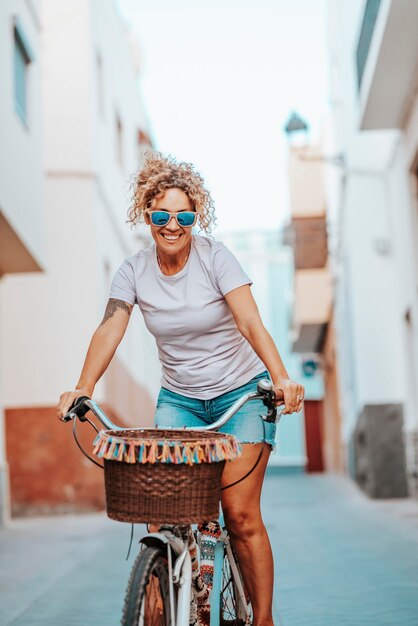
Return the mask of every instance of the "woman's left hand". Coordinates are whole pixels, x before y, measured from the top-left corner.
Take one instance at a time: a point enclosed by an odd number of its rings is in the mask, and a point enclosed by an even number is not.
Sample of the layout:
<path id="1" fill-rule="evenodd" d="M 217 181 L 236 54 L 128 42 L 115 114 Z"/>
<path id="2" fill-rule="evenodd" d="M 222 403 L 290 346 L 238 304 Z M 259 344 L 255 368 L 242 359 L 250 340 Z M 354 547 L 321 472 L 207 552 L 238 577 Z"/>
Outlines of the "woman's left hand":
<path id="1" fill-rule="evenodd" d="M 276 405 L 285 405 L 285 409 L 283 410 L 283 414 L 288 414 L 301 411 L 303 402 L 305 390 L 303 386 L 287 378 L 284 378 L 274 382 L 274 390 L 278 398 Z"/>

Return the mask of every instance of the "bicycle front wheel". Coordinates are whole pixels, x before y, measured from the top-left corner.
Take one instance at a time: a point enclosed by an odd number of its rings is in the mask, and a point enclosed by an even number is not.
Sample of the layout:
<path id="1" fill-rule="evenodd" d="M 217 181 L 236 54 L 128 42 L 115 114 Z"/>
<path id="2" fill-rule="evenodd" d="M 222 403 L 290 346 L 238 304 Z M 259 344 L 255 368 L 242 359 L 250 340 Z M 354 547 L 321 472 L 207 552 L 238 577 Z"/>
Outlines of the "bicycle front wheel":
<path id="1" fill-rule="evenodd" d="M 133 566 L 127 588 L 124 605 L 122 621 L 122 626 L 173 626 L 170 615 L 169 580 L 167 557 L 159 547 L 146 547 L 139 554 Z"/>

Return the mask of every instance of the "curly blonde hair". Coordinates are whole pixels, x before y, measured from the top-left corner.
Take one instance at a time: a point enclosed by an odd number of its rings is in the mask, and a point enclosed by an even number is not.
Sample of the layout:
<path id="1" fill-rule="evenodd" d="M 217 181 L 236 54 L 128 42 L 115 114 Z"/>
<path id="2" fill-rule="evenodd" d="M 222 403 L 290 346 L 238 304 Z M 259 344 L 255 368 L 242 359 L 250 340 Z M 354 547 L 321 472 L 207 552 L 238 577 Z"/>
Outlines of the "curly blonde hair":
<path id="1" fill-rule="evenodd" d="M 209 192 L 205 187 L 203 178 L 194 168 L 192 164 L 184 162 L 177 162 L 172 156 L 152 151 L 147 151 L 144 156 L 144 160 L 138 172 L 134 175 L 131 186 L 132 192 L 132 199 L 131 206 L 128 212 L 128 222 L 133 226 L 144 221 L 144 210 L 150 207 L 153 199 L 163 194 L 170 188 L 177 188 L 183 191 L 191 200 L 198 215 L 198 221 L 200 228 L 208 235 L 215 222 L 214 206 L 212 198 Z"/>

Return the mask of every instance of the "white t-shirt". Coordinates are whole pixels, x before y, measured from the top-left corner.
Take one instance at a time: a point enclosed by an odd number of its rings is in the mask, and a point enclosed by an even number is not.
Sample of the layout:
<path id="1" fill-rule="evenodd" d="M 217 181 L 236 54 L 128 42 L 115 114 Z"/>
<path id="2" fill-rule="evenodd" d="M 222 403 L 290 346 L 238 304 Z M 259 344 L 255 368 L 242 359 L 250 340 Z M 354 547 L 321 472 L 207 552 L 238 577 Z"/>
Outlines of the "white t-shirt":
<path id="1" fill-rule="evenodd" d="M 234 289 L 252 282 L 233 255 L 222 243 L 203 236 L 193 236 L 191 251 L 185 267 L 175 275 L 167 276 L 162 273 L 157 262 L 155 244 L 124 261 L 114 276 L 109 297 L 123 300 L 133 305 L 138 304 L 148 329 L 155 337 L 162 366 L 162 387 L 189 397 L 207 400 L 237 388 L 265 370 L 265 366 L 238 329 L 224 295 Z"/>

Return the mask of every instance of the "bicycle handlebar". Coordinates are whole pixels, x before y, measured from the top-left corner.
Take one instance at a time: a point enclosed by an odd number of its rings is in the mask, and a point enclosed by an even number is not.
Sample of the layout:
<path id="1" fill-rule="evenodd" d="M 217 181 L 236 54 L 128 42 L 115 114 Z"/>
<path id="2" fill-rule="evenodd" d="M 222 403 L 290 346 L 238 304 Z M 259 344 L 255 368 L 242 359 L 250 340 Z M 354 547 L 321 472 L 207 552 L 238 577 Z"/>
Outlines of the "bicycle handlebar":
<path id="1" fill-rule="evenodd" d="M 68 413 L 61 418 L 61 421 L 66 422 L 70 421 L 77 417 L 81 421 L 86 421 L 85 415 L 90 409 L 104 427 L 110 430 L 127 430 L 113 423 L 96 401 L 86 396 L 81 396 L 75 400 Z"/>
<path id="2" fill-rule="evenodd" d="M 261 379 L 257 385 L 257 391 L 248 393 L 239 398 L 217 421 L 205 427 L 191 427 L 186 430 L 205 430 L 210 431 L 217 430 L 229 421 L 235 414 L 247 401 L 252 400 L 261 399 L 268 409 L 267 416 L 259 415 L 263 420 L 274 423 L 280 419 L 283 412 L 279 411 L 279 417 L 277 420 L 277 409 L 275 405 L 276 396 L 273 390 L 273 384 L 267 379 Z M 61 421 L 66 422 L 73 420 L 77 417 L 82 421 L 86 421 L 85 415 L 90 409 L 98 420 L 106 429 L 119 431 L 130 430 L 130 428 L 123 428 L 113 423 L 101 408 L 97 402 L 86 396 L 80 396 L 73 404 L 68 413 L 61 418 Z"/>

